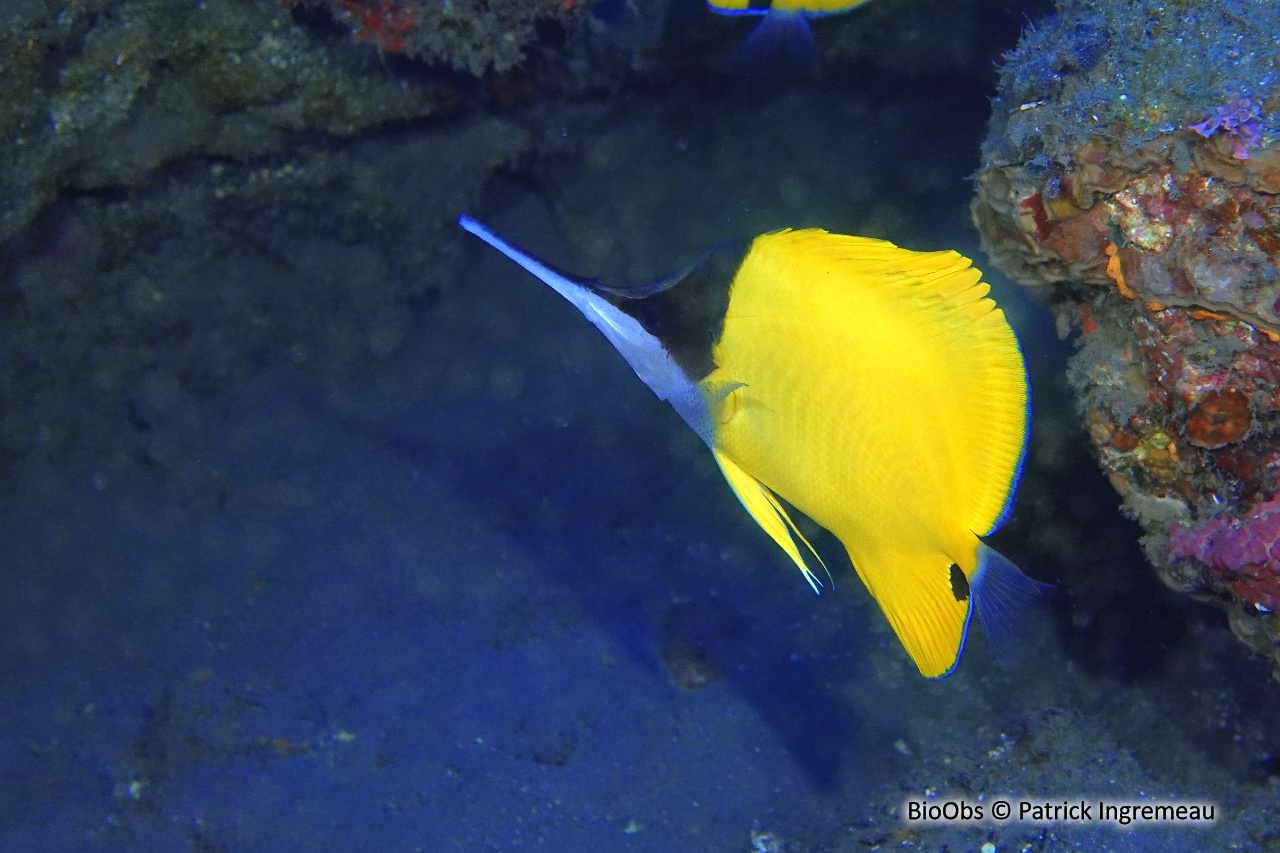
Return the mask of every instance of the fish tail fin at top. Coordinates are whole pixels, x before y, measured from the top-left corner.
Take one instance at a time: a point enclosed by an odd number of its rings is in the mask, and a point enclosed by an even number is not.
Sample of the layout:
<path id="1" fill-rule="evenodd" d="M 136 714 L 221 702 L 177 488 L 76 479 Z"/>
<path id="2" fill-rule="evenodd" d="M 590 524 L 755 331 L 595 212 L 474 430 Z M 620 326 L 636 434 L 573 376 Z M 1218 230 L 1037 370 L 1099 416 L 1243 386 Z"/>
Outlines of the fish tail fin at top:
<path id="1" fill-rule="evenodd" d="M 1012 562 L 984 543 L 979 543 L 977 551 L 977 567 L 971 583 L 974 608 L 996 659 L 1003 666 L 1010 668 L 1017 664 L 1025 652 L 1037 615 L 1042 615 L 1056 592 L 1055 586 L 1030 579 Z"/>
<path id="2" fill-rule="evenodd" d="M 733 56 L 733 68 L 736 73 L 749 77 L 772 76 L 787 78 L 812 78 L 818 76 L 818 49 L 807 16 L 803 13 L 772 10 L 763 16 L 760 22 L 735 50 Z"/>
<path id="3" fill-rule="evenodd" d="M 797 536 L 826 570 L 825 565 L 812 546 L 799 530 L 778 500 L 769 489 L 745 471 L 726 455 L 713 448 L 713 454 L 726 480 L 744 507 L 757 523 L 797 566 L 815 592 L 819 592 L 822 584 L 805 562 L 793 537 Z"/>

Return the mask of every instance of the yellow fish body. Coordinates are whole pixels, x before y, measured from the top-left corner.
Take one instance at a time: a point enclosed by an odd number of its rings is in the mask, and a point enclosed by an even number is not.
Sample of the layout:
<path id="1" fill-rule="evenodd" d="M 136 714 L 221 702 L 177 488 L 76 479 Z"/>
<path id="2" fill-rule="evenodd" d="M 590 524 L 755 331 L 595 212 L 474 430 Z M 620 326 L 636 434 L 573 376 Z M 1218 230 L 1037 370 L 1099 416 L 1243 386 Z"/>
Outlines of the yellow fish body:
<path id="1" fill-rule="evenodd" d="M 1000 642 L 1014 611 L 1046 590 L 980 541 L 999 526 L 1010 505 L 1024 453 L 1028 415 L 1026 371 L 1016 337 L 968 260 L 953 252 L 916 253 L 879 240 L 829 234 L 822 230 L 780 231 L 714 251 L 685 271 L 648 286 L 621 289 L 573 278 L 543 265 L 466 216 L 460 222 L 570 299 L 611 340 L 645 382 L 703 438 L 743 506 L 816 587 L 819 583 L 806 564 L 796 540 L 808 547 L 778 498 L 782 498 L 836 535 L 922 675 L 943 676 L 956 666 L 974 609 L 994 642 Z"/>

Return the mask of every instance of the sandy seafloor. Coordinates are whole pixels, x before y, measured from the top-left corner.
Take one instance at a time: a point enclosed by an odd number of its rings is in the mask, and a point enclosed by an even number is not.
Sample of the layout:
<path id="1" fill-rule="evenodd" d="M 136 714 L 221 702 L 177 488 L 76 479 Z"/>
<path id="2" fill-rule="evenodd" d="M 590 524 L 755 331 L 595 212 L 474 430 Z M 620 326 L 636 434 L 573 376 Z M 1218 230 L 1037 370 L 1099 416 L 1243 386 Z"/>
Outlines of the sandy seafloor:
<path id="1" fill-rule="evenodd" d="M 1135 534 L 1088 455 L 1056 375 L 1069 345 L 1056 341 L 1050 318 L 992 269 L 987 273 L 1023 340 L 1035 383 L 1037 423 L 1019 508 L 997 547 L 1062 592 L 1021 669 L 1006 673 L 975 640 L 956 674 L 935 683 L 920 678 L 830 537 L 817 537 L 835 584 L 817 597 L 738 505 L 702 445 L 564 301 L 476 240 L 464 273 L 419 321 L 407 347 L 375 371 L 337 389 L 274 367 L 231 396 L 171 402 L 160 428 L 191 466 L 217 472 L 220 489 L 184 488 L 182 478 L 83 457 L 31 468 L 0 508 L 4 593 L 0 600 L 0 851 L 780 851 L 952 850 L 1275 850 L 1279 689 L 1212 612 L 1162 590 L 1142 563 Z M 965 210 L 981 127 L 982 104 L 953 107 L 945 90 L 872 102 L 837 84 L 794 91 L 692 93 L 526 115 L 525 121 L 586 138 L 580 157 L 498 181 L 474 214 L 516 242 L 565 267 L 599 275 L 659 276 L 721 240 L 791 224 L 878 235 L 917 249 L 954 247 L 984 263 Z M 906 825 L 900 809 L 906 799 L 1077 800 L 1174 800 L 1216 804 L 1213 826 L 1119 828 L 1106 824 Z M 680 678 L 706 678 L 700 690 L 677 686 Z"/>

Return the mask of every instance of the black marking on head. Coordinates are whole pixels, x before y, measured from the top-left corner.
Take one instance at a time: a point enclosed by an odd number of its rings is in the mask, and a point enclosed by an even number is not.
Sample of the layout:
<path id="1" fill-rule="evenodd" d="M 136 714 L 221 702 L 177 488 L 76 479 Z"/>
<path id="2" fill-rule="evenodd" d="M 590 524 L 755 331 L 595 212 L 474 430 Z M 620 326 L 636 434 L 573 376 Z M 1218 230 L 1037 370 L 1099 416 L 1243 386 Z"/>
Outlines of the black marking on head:
<path id="1" fill-rule="evenodd" d="M 622 288 L 602 288 L 604 297 L 621 310 L 635 318 L 647 331 L 658 339 L 679 367 L 696 383 L 716 369 L 711 350 L 722 334 L 732 283 L 751 245 L 751 241 L 742 240 L 729 243 L 708 252 L 686 270 L 660 282 L 634 289 L 637 299 Z"/>
<path id="2" fill-rule="evenodd" d="M 950 576 L 951 592 L 957 601 L 965 601 L 969 599 L 970 593 L 970 586 L 963 572 L 957 564 L 953 563 L 950 567 Z"/>
<path id="3" fill-rule="evenodd" d="M 752 10 L 768 10 L 771 8 L 773 0 L 749 0 L 748 4 L 748 8 Z"/>

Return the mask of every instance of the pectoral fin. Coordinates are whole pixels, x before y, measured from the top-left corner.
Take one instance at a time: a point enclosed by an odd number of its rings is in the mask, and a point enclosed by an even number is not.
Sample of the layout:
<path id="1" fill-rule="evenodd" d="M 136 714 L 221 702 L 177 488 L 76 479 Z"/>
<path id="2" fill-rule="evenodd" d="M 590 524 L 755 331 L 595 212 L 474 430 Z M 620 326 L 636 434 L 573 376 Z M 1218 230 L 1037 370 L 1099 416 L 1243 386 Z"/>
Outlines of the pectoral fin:
<path id="1" fill-rule="evenodd" d="M 774 494 L 765 486 L 737 465 L 732 459 L 713 447 L 713 454 L 723 474 L 737 497 L 756 522 L 793 561 L 816 592 L 821 588 L 821 583 L 805 563 L 793 536 L 798 537 L 821 564 L 821 560 L 812 546 L 798 529 Z"/>

